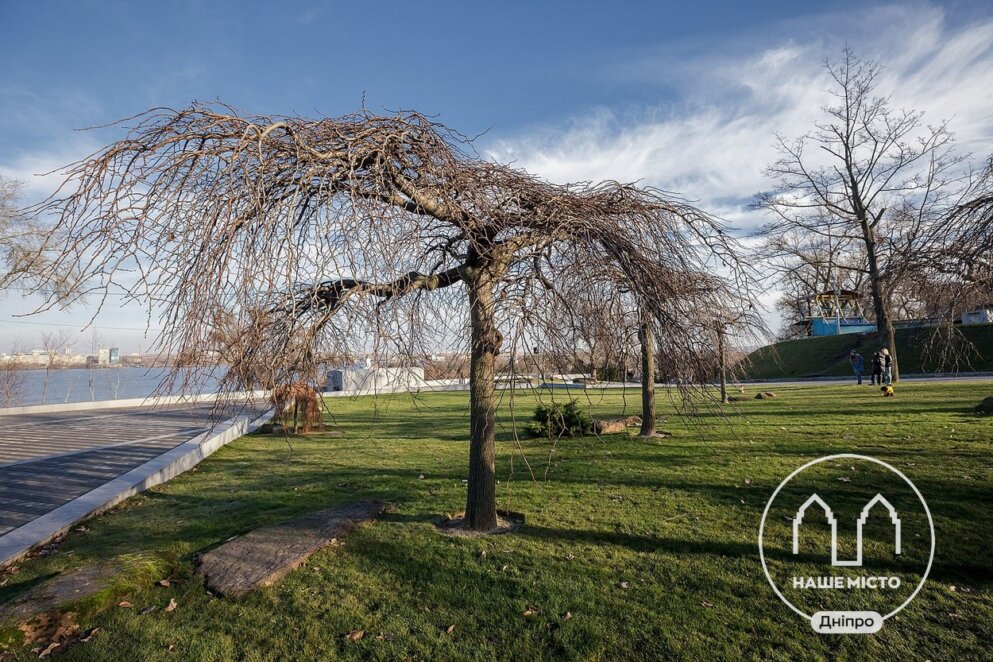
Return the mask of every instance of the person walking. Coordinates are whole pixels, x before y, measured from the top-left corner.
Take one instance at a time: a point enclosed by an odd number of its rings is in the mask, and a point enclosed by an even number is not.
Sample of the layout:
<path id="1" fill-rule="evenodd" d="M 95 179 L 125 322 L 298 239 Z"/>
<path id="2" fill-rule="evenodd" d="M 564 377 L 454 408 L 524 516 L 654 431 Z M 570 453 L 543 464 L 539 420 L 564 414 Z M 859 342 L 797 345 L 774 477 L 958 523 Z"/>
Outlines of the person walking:
<path id="1" fill-rule="evenodd" d="M 864 358 L 860 353 L 852 351 L 852 354 L 855 355 L 851 358 L 852 368 L 857 380 L 857 385 L 862 385 L 862 375 L 864 368 Z"/>
<path id="2" fill-rule="evenodd" d="M 883 375 L 885 379 L 885 385 L 892 385 L 892 372 L 893 360 L 887 348 L 883 348 L 882 351 L 883 371 Z"/>
<path id="3" fill-rule="evenodd" d="M 877 350 L 873 355 L 872 364 L 872 376 L 871 381 L 872 385 L 882 385 L 883 367 L 884 363 L 881 352 Z"/>

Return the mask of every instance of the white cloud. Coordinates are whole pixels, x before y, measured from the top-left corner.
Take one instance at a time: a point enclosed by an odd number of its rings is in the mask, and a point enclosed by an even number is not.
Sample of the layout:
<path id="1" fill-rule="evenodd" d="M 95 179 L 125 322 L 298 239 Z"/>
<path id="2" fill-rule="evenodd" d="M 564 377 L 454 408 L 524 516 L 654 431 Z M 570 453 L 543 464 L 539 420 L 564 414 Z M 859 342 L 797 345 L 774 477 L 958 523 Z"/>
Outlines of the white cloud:
<path id="1" fill-rule="evenodd" d="M 486 157 L 514 164 L 549 180 L 560 182 L 611 179 L 648 184 L 680 193 L 739 226 L 755 227 L 763 218 L 746 207 L 753 194 L 769 186 L 762 170 L 775 160 L 774 133 L 795 137 L 810 130 L 822 106 L 830 102 L 829 83 L 823 65 L 826 58 L 836 59 L 847 42 L 860 57 L 880 61 L 885 67 L 878 91 L 890 95 L 895 106 L 925 110 L 928 123 L 950 118 L 962 148 L 982 156 L 993 150 L 993 20 L 952 28 L 941 10 L 926 5 L 871 8 L 852 16 L 825 15 L 802 26 L 784 22 L 770 35 L 754 35 L 716 55 L 711 51 L 694 56 L 656 56 L 634 65 L 625 65 L 621 76 L 641 78 L 646 85 L 662 82 L 675 87 L 680 103 L 666 102 L 631 113 L 599 108 L 559 126 L 544 126 L 490 142 Z"/>
<path id="2" fill-rule="evenodd" d="M 765 221 L 761 213 L 747 208 L 754 194 L 770 186 L 762 171 L 775 160 L 774 133 L 796 138 L 811 130 L 822 106 L 830 104 L 829 80 L 823 66 L 826 59 L 837 59 L 847 44 L 861 57 L 884 64 L 878 92 L 890 96 L 894 106 L 925 111 L 925 122 L 934 124 L 949 118 L 960 147 L 981 157 L 993 153 L 993 21 L 951 27 L 943 11 L 928 5 L 903 5 L 868 9 L 850 15 L 827 14 L 801 25 L 789 21 L 762 35 L 747 35 L 717 54 L 711 51 L 688 56 L 684 47 L 678 57 L 667 54 L 620 66 L 617 76 L 674 91 L 680 103 L 664 102 L 631 113 L 601 107 L 558 126 L 544 126 L 491 142 L 484 152 L 488 158 L 517 165 L 550 181 L 567 182 L 610 179 L 651 185 L 680 194 L 746 232 Z M 772 306 L 779 293 L 767 291 L 760 299 L 771 329 L 781 323 Z"/>
<path id="3" fill-rule="evenodd" d="M 42 152 L 28 152 L 0 163 L 0 175 L 20 181 L 23 185 L 21 191 L 24 202 L 29 204 L 44 199 L 54 192 L 64 182 L 64 175 L 60 173 L 64 167 L 87 156 L 98 148 L 95 142 L 87 139 L 77 138 L 50 151 Z"/>

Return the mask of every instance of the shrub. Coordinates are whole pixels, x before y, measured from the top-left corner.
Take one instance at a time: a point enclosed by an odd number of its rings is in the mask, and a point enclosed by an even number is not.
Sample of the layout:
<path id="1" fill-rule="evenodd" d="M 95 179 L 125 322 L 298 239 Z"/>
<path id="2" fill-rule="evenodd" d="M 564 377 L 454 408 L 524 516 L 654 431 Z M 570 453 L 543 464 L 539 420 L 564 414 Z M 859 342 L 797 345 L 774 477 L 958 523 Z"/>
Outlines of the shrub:
<path id="1" fill-rule="evenodd" d="M 535 420 L 528 425 L 527 430 L 533 436 L 546 436 L 550 438 L 562 436 L 581 436 L 592 431 L 593 423 L 592 419 L 588 413 L 579 408 L 579 401 L 573 400 L 567 403 L 540 404 L 536 407 L 533 418 Z"/>
<path id="2" fill-rule="evenodd" d="M 301 432 L 309 432 L 315 429 L 323 429 L 323 417 L 322 404 L 319 396 L 314 388 L 303 382 L 296 382 L 277 386 L 273 391 L 270 400 L 276 410 L 276 416 L 280 418 L 285 428 L 290 429 L 288 419 L 292 417 L 292 428 L 294 433 Z"/>

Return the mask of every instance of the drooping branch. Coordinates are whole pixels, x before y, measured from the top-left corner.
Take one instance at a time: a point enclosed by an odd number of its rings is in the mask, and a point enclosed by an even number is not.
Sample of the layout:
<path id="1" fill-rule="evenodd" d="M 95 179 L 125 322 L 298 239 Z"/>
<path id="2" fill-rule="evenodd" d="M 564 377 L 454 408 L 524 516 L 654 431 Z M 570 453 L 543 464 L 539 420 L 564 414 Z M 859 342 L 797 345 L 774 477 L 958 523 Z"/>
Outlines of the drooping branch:
<path id="1" fill-rule="evenodd" d="M 218 355 L 229 363 L 225 387 L 272 386 L 316 378 L 328 358 L 371 353 L 405 360 L 460 343 L 470 356 L 470 465 L 466 522 L 474 529 L 495 524 L 495 386 L 498 354 L 508 344 L 512 372 L 521 343 L 554 344 L 549 336 L 570 334 L 572 321 L 549 324 L 561 295 L 624 315 L 624 300 L 637 301 L 646 321 L 653 318 L 677 367 L 671 378 L 682 383 L 702 374 L 698 364 L 713 352 L 705 330 L 709 322 L 750 302 L 751 270 L 719 221 L 663 191 L 611 182 L 556 185 L 510 167 L 475 158 L 468 140 L 425 116 L 411 111 L 385 117 L 365 112 L 328 119 L 243 116 L 225 106 L 196 105 L 184 110 L 157 109 L 136 117 L 126 138 L 67 169 L 64 189 L 31 211 L 55 220 L 41 256 L 52 256 L 50 274 L 71 273 L 77 279 L 69 291 L 117 292 L 146 304 L 161 319 L 161 349 L 187 358 L 176 366 L 195 367 Z M 618 324 L 611 315 L 591 315 L 590 339 Z"/>

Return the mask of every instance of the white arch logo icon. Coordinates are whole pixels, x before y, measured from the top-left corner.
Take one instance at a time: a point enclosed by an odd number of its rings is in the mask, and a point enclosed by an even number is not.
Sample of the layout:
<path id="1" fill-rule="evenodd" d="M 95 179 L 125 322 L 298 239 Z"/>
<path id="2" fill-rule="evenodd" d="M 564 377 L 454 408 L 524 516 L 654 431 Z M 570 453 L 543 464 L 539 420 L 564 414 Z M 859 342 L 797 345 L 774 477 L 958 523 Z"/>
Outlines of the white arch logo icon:
<path id="1" fill-rule="evenodd" d="M 862 510 L 857 522 L 856 539 L 856 560 L 839 560 L 837 545 L 837 521 L 831 509 L 823 499 L 815 493 L 810 496 L 799 508 L 793 520 L 792 553 L 799 554 L 799 531 L 806 511 L 811 505 L 816 504 L 822 508 L 824 512 L 831 530 L 831 548 L 832 566 L 845 567 L 862 567 L 863 537 L 863 528 L 871 511 L 879 503 L 886 508 L 895 529 L 894 540 L 894 554 L 899 555 L 901 551 L 901 522 L 896 510 L 888 500 L 880 494 L 876 494 L 866 505 Z"/>
<path id="2" fill-rule="evenodd" d="M 760 521 L 758 534 L 759 556 L 763 571 L 772 589 L 782 602 L 798 615 L 809 621 L 816 632 L 828 634 L 872 633 L 879 630 L 884 622 L 899 613 L 919 594 L 931 571 L 935 553 L 935 539 L 934 522 L 924 497 L 910 479 L 894 466 L 873 457 L 851 453 L 840 453 L 819 458 L 806 463 L 789 474 L 776 488 L 766 504 Z M 791 602 L 776 583 L 767 563 L 765 545 L 766 523 L 774 502 L 785 486 L 802 472 L 821 463 L 842 460 L 861 460 L 882 467 L 901 479 L 919 500 L 921 509 L 927 520 L 927 532 L 930 539 L 927 562 L 913 591 L 898 604 L 886 613 L 871 611 L 821 611 L 811 614 Z M 813 493 L 798 509 L 792 521 L 792 550 L 794 555 L 799 554 L 799 531 L 805 517 L 810 520 L 809 508 L 815 505 L 822 509 L 831 528 L 832 566 L 859 567 L 863 566 L 863 528 L 872 510 L 878 505 L 885 508 L 894 527 L 894 553 L 900 556 L 904 551 L 902 541 L 903 523 L 892 503 L 878 493 L 865 504 L 856 522 L 857 545 L 856 558 L 852 560 L 838 560 L 837 545 L 837 517 L 828 504 L 820 495 Z M 826 578 L 832 582 L 848 584 L 853 577 L 831 576 Z"/>

